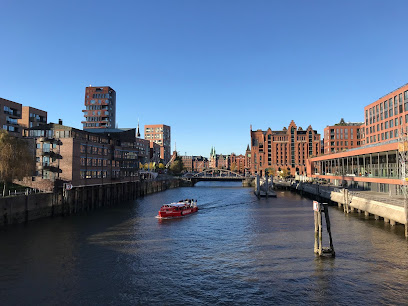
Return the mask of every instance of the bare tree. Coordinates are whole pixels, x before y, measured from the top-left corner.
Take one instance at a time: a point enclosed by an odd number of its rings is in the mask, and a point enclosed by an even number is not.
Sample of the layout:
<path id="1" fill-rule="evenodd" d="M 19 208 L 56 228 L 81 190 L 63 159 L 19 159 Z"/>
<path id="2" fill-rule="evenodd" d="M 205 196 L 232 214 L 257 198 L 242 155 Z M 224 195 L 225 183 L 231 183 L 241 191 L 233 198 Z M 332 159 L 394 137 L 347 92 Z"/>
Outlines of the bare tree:
<path id="1" fill-rule="evenodd" d="M 398 149 L 399 163 L 399 173 L 402 184 L 401 185 L 401 190 L 404 196 L 404 203 L 405 225 L 405 236 L 408 237 L 408 186 L 407 182 L 408 178 L 407 166 L 408 158 L 408 132 L 407 128 L 401 127 L 399 134 L 399 145 Z"/>
<path id="2" fill-rule="evenodd" d="M 15 179 L 23 179 L 24 177 L 32 175 L 34 168 L 35 163 L 34 158 L 30 151 L 26 142 L 21 139 L 14 137 L 10 136 L 7 131 L 0 130 L 0 178 L 3 183 L 3 196 L 5 196 L 7 191 L 7 184 L 12 182 Z"/>

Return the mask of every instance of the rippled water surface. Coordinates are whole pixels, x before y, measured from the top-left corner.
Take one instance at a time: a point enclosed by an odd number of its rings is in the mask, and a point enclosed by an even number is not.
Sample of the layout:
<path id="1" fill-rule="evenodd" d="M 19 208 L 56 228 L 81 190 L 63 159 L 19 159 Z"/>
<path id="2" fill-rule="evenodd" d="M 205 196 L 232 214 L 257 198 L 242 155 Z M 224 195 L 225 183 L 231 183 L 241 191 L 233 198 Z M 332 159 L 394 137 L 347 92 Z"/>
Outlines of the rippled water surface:
<path id="1" fill-rule="evenodd" d="M 289 192 L 278 192 L 278 198 L 257 200 L 249 188 L 241 188 L 239 183 L 200 183 L 194 188 L 179 188 L 152 195 L 112 208 L 105 208 L 86 214 L 62 218 L 53 218 L 38 220 L 25 225 L 10 226 L 0 230 L 0 304 L 63 304 L 134 305 L 207 305 L 335 304 L 340 305 L 373 304 L 406 304 L 408 300 L 408 244 L 403 235 L 403 226 L 391 227 L 381 221 L 365 220 L 364 215 L 345 215 L 336 207 L 330 208 L 334 245 L 337 255 L 335 259 L 316 258 L 313 252 L 314 240 L 313 214 L 311 200 Z M 197 198 L 200 209 L 198 213 L 181 219 L 159 221 L 155 217 L 161 205 L 183 198 Z"/>

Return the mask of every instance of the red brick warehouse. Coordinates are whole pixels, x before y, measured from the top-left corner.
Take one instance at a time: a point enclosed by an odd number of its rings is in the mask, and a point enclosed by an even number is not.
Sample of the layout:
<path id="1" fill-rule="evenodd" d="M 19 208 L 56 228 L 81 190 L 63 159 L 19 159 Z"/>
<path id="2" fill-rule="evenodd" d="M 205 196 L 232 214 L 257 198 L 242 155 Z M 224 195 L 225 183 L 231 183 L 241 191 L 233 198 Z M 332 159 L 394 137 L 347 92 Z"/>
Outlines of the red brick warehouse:
<path id="1" fill-rule="evenodd" d="M 260 130 L 252 131 L 252 125 L 250 129 L 251 143 L 251 175 L 258 174 L 264 176 L 266 169 L 278 171 L 288 170 L 291 175 L 306 175 L 306 162 L 309 157 L 313 156 L 317 156 L 320 152 L 321 147 L 320 134 L 310 126 L 305 130 L 296 126 L 295 122 L 292 120 L 288 128 L 284 127 L 282 131 L 272 131 L 270 128 L 265 131 Z"/>

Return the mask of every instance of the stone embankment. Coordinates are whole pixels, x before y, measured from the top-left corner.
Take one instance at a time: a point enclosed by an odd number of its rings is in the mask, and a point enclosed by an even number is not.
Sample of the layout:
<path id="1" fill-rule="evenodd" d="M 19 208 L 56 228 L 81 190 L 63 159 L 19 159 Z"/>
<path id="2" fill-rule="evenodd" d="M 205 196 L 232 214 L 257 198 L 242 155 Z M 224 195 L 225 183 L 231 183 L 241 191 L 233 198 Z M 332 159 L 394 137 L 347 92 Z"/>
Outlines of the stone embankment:
<path id="1" fill-rule="evenodd" d="M 146 195 L 174 188 L 180 187 L 180 179 L 167 179 L 165 180 L 143 181 L 84 186 L 75 187 L 70 190 L 62 190 L 52 193 L 43 193 L 15 196 L 0 198 L 0 227 L 6 225 L 11 224 L 22 223 L 41 218 L 53 216 L 64 216 L 78 213 L 84 211 L 89 211 L 100 207 L 117 205 L 119 203 L 137 198 Z"/>
<path id="2" fill-rule="evenodd" d="M 364 213 L 366 217 L 373 216 L 377 220 L 381 219 L 393 226 L 397 223 L 404 224 L 406 236 L 408 235 L 407 230 L 407 223 L 404 208 L 404 199 L 401 197 L 390 197 L 389 195 L 370 191 L 351 190 L 316 184 L 304 183 L 290 184 L 286 182 L 275 183 L 276 188 L 289 188 L 299 193 L 308 195 L 321 202 L 337 203 L 338 207 L 343 207 L 346 213 L 355 212 L 360 213 Z"/>

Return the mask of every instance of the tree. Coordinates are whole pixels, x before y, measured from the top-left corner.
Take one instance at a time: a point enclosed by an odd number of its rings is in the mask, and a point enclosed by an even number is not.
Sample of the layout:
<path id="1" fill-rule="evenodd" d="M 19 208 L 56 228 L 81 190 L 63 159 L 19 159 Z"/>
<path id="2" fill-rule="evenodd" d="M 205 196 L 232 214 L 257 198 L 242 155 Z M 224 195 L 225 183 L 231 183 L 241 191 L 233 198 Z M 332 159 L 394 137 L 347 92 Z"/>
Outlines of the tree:
<path id="1" fill-rule="evenodd" d="M 290 176 L 290 172 L 289 170 L 284 168 L 283 170 L 282 168 L 281 175 L 283 178 L 286 178 Z"/>
<path id="2" fill-rule="evenodd" d="M 232 164 L 231 162 L 230 170 L 232 171 L 236 171 L 237 170 L 237 166 L 235 162 L 233 162 Z"/>
<path id="3" fill-rule="evenodd" d="M 166 166 L 162 163 L 159 163 L 159 169 L 164 169 L 165 167 Z"/>
<path id="4" fill-rule="evenodd" d="M 6 194 L 7 188 L 7 184 L 12 182 L 15 178 L 20 180 L 27 176 L 31 176 L 33 174 L 34 168 L 35 163 L 33 154 L 31 154 L 27 144 L 24 140 L 14 137 L 10 136 L 7 131 L 0 130 L 0 180 L 4 183 L 3 190 L 3 196 L 7 195 Z"/>
<path id="5" fill-rule="evenodd" d="M 150 162 L 148 165 L 148 170 L 149 168 L 151 172 L 152 171 L 156 169 L 156 163 L 154 162 Z"/>
<path id="6" fill-rule="evenodd" d="M 176 158 L 172 163 L 170 166 L 170 170 L 174 173 L 173 174 L 177 175 L 181 174 L 181 173 L 184 169 L 184 165 L 182 160 L 181 157 L 176 157 Z"/>
<path id="7" fill-rule="evenodd" d="M 269 176 L 275 176 L 276 174 L 276 169 L 272 167 L 271 168 L 267 168 L 266 170 Z"/>
<path id="8" fill-rule="evenodd" d="M 404 204 L 405 226 L 405 237 L 408 237 L 408 129 L 401 126 L 399 133 L 398 159 L 399 161 L 399 171 L 401 182 L 400 189 L 404 196 Z"/>

